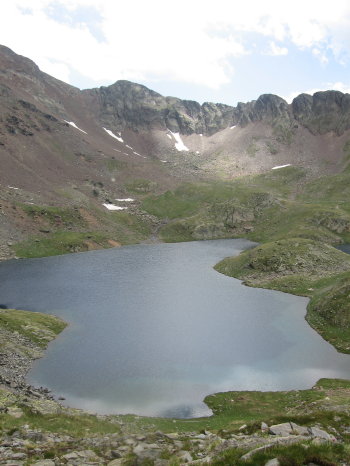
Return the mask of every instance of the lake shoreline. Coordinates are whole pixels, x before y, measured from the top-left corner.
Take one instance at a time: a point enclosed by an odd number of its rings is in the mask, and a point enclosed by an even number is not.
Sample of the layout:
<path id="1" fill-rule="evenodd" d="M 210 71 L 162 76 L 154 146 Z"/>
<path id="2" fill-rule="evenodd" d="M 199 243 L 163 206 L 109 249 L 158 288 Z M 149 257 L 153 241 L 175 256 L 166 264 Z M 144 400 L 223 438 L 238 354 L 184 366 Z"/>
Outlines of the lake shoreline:
<path id="1" fill-rule="evenodd" d="M 15 395 L 23 396 L 37 401 L 46 400 L 52 402 L 56 401 L 54 397 L 46 387 L 37 387 L 27 383 L 26 378 L 28 373 L 32 368 L 34 361 L 44 356 L 45 352 L 45 348 L 39 345 L 26 336 L 15 330 L 8 330 L 1 320 L 0 323 L 0 338 L 1 354 L 0 377 L 0 388 L 4 389 Z M 4 310 L 0 308 L 0 319 L 3 313 L 20 312 L 26 313 L 31 311 L 20 311 L 9 309 Z"/>
<path id="2" fill-rule="evenodd" d="M 307 389 L 307 388 L 312 386 L 313 381 L 309 382 L 311 383 L 304 384 L 302 383 L 289 388 L 286 386 L 282 387 L 281 385 L 275 385 L 275 388 L 268 388 L 270 387 L 264 388 L 258 388 L 260 387 L 254 388 L 249 388 L 248 384 L 246 387 L 237 384 L 235 389 L 242 390 L 248 389 L 252 390 L 261 390 L 266 391 L 270 390 L 274 391 L 283 390 L 291 390 L 299 388 Z M 50 387 L 50 383 L 45 382 L 45 380 L 39 380 L 39 384 Z M 94 255 L 100 256 L 101 254 L 106 257 L 106 254 L 103 254 L 103 251 L 94 253 L 96 252 L 91 253 L 94 258 L 96 256 Z M 58 395 L 61 394 L 66 397 L 65 391 L 59 389 L 55 391 Z M 215 389 L 211 390 L 205 392 L 205 394 L 210 393 L 215 393 L 220 390 L 220 386 L 219 389 Z M 225 387 L 222 391 L 226 391 L 230 390 L 232 386 L 234 387 L 234 385 L 231 386 L 232 385 L 228 386 L 227 383 Z M 302 313 L 303 319 L 303 326 L 308 327 L 308 325 L 305 326 L 305 320 L 304 322 L 305 314 L 305 308 L 303 308 L 303 315 Z M 74 406 L 74 405 L 74 403 L 69 403 L 69 399 L 67 402 L 68 405 Z M 32 379 L 32 384 L 35 385 L 35 379 Z M 105 413 L 103 412 L 107 413 L 110 411 L 102 411 L 102 410 L 98 412 Z M 245 284 L 243 283 L 242 283 L 235 285 L 241 287 L 242 284 Z M 38 309 L 34 307 L 36 306 L 31 306 L 32 309 Z M 344 377 L 344 375 L 338 375 L 338 377 Z M 81 409 L 85 409 L 84 406 L 80 406 Z M 112 260 L 114 260 L 114 255 L 116 254 L 112 255 Z M 52 309 L 52 306 L 47 308 L 50 309 L 48 310 Z M 82 259 L 83 258 L 79 259 L 79 264 Z M 202 244 L 202 241 L 197 244 Z M 196 246 L 197 251 L 199 246 Z M 64 319 L 69 321 L 69 318 L 67 319 L 68 318 Z M 77 255 L 81 256 L 83 255 L 79 254 Z M 215 262 L 211 263 L 215 265 Z M 323 376 L 327 377 L 327 374 Z M 204 397 L 206 395 L 202 395 L 204 399 Z M 133 412 L 138 412 L 136 411 L 130 411 Z M 216 272 L 213 273 L 216 275 Z M 75 406 L 79 406 L 80 405 L 75 405 Z M 229 283 L 229 287 L 231 286 Z M 186 247 L 185 250 L 187 251 Z M 170 244 L 168 247 L 170 246 L 171 248 Z M 226 281 L 229 282 L 229 280 Z M 15 303 L 12 304 L 15 305 Z M 337 375 L 334 376 L 337 377 Z M 225 256 L 220 256 L 223 257 Z M 210 268 L 212 267 L 211 265 Z M 16 271 L 16 266 L 15 269 Z M 120 411 L 115 411 L 118 412 Z"/>

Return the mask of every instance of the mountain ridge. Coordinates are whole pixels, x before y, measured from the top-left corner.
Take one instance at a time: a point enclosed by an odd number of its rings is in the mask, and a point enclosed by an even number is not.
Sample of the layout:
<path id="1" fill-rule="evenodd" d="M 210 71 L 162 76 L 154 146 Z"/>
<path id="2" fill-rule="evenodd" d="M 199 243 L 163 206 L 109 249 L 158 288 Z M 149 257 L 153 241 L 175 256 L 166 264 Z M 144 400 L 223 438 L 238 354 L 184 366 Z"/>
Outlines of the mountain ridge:
<path id="1" fill-rule="evenodd" d="M 283 98 L 271 93 L 260 95 L 257 99 L 246 103 L 240 102 L 235 106 L 220 103 L 208 102 L 201 104 L 195 101 L 169 96 L 164 96 L 146 86 L 126 80 L 119 80 L 108 86 L 81 90 L 71 85 L 52 77 L 43 71 L 31 60 L 25 57 L 18 55 L 6 46 L 0 45 L 1 65 L 0 76 L 7 79 L 11 73 L 19 78 L 27 77 L 32 82 L 36 77 L 37 83 L 44 81 L 45 85 L 62 89 L 73 99 L 79 97 L 86 100 L 86 105 L 97 101 L 101 107 L 97 110 L 104 123 L 114 123 L 115 127 L 122 130 L 127 129 L 166 129 L 183 134 L 205 134 L 211 135 L 220 130 L 233 125 L 245 126 L 249 123 L 263 120 L 272 123 L 277 119 L 281 119 L 291 124 L 298 123 L 304 126 L 314 133 L 324 134 L 329 131 L 335 131 L 339 136 L 350 127 L 350 95 L 336 90 L 319 91 L 311 95 L 303 93 L 294 98 L 290 105 Z M 333 117 L 323 124 L 315 121 L 331 113 Z M 56 102 L 55 111 L 62 112 L 63 108 Z M 144 111 L 144 116 L 138 119 L 136 114 Z M 46 105 L 50 103 L 47 99 L 43 99 Z"/>

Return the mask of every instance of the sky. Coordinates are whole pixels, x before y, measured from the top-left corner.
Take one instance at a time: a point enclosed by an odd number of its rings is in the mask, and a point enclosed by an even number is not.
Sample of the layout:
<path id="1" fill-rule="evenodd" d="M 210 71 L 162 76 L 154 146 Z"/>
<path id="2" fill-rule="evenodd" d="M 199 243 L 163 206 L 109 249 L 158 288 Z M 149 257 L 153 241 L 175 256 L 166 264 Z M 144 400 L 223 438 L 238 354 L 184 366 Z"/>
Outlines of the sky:
<path id="1" fill-rule="evenodd" d="M 271 93 L 279 95 L 289 101 L 302 92 L 313 93 L 320 90 L 334 89 L 350 93 L 350 2 L 346 0 L 325 1 L 321 0 L 259 0 L 63 0 L 11 0 L 2 3 L 0 21 L 0 43 L 33 60 L 45 72 L 81 89 L 110 85 L 121 78 L 142 84 L 162 94 L 191 100 L 219 102 L 231 105 L 257 99 L 260 94 Z"/>

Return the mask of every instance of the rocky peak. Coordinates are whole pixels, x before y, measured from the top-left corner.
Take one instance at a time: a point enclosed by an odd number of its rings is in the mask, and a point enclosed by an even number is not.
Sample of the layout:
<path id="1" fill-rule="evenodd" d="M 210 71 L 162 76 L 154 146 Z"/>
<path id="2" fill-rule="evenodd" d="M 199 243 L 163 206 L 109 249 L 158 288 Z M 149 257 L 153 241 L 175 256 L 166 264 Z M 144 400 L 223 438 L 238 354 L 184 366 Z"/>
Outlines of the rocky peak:
<path id="1" fill-rule="evenodd" d="M 290 115 L 289 106 L 285 100 L 280 97 L 276 95 L 270 94 L 262 94 L 254 104 L 254 114 L 257 120 L 261 120 L 266 119 L 271 121 L 277 118 L 289 119 Z"/>
<path id="2" fill-rule="evenodd" d="M 18 55 L 6 46 L 0 45 L 0 74 L 3 75 L 10 73 L 26 74 L 32 76 L 36 76 L 41 73 L 39 67 L 31 60 L 23 56 Z"/>
<path id="3" fill-rule="evenodd" d="M 136 132 L 147 132 L 154 130 L 170 131 L 188 135 L 193 133 L 210 135 L 233 125 L 245 126 L 252 122 L 261 121 L 270 125 L 295 126 L 297 122 L 314 134 L 322 134 L 332 131 L 339 135 L 350 128 L 350 95 L 337 91 L 318 92 L 313 95 L 302 94 L 295 98 L 290 106 L 283 98 L 270 94 L 263 94 L 256 100 L 246 103 L 238 103 L 236 107 L 217 103 L 206 102 L 202 105 L 192 100 L 183 100 L 173 97 L 165 97 L 143 85 L 124 80 L 117 81 L 113 85 L 82 91 L 42 72 L 34 62 L 15 53 L 7 47 L 0 45 L 0 75 L 2 79 L 0 93 L 3 97 L 12 91 L 23 99 L 41 105 L 41 109 L 52 113 L 65 119 L 84 114 L 88 118 L 92 118 L 99 124 L 120 131 L 130 129 Z"/>
<path id="4" fill-rule="evenodd" d="M 350 95 L 337 91 L 332 90 L 328 91 L 317 92 L 312 96 L 306 94 L 302 94 L 295 98 L 292 103 L 292 108 L 295 119 L 299 121 L 302 125 L 306 127 L 314 134 L 322 134 L 333 131 L 340 135 L 346 130 L 350 128 Z"/>
<path id="5" fill-rule="evenodd" d="M 189 100 L 183 100 L 173 97 L 164 97 L 144 86 L 126 81 L 117 81 L 114 85 L 97 89 L 82 91 L 89 94 L 97 96 L 100 106 L 100 112 L 99 116 L 104 123 L 122 130 L 127 127 L 137 131 L 147 131 L 151 129 L 169 130 L 183 134 L 203 133 L 209 135 L 230 126 L 238 124 L 245 125 L 250 122 L 264 120 L 270 123 L 278 119 L 291 119 L 288 103 L 276 95 L 268 94 L 261 95 L 257 100 L 245 104 L 239 103 L 237 107 L 222 104 L 206 102 L 202 105 L 197 102 Z"/>

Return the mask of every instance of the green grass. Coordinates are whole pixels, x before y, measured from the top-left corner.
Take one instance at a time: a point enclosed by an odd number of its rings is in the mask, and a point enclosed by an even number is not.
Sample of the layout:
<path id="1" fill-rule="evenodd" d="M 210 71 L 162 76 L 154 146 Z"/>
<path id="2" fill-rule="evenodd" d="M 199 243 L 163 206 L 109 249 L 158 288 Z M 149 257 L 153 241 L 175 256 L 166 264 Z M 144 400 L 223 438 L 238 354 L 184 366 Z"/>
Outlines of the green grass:
<path id="1" fill-rule="evenodd" d="M 138 178 L 139 179 L 134 179 L 129 181 L 124 185 L 127 191 L 135 193 L 150 193 L 154 191 L 157 187 L 157 183 L 148 179 Z"/>
<path id="2" fill-rule="evenodd" d="M 180 419 L 155 418 L 128 416 L 119 416 L 131 431 L 153 431 L 160 430 L 166 432 L 176 432 L 183 433 L 202 430 L 219 431 L 223 429 L 229 432 L 238 433 L 241 425 L 247 424 L 246 433 L 252 433 L 260 429 L 260 423 L 264 421 L 270 425 L 291 421 L 301 425 L 314 425 L 318 423 L 327 429 L 327 426 L 339 427 L 342 423 L 347 423 L 349 419 L 347 412 L 350 406 L 350 381 L 335 379 L 321 379 L 312 389 L 275 392 L 241 391 L 219 393 L 207 396 L 204 401 L 213 410 L 213 415 L 205 418 Z M 333 420 L 337 411 L 338 421 Z M 322 409 L 327 405 L 327 410 Z M 334 406 L 334 410 L 330 407 Z"/>
<path id="3" fill-rule="evenodd" d="M 89 250 L 88 242 L 92 242 L 101 247 L 109 247 L 106 235 L 98 232 L 85 232 L 59 231 L 52 234 L 48 237 L 40 237 L 32 238 L 14 245 L 14 249 L 17 256 L 23 258 L 30 258 L 51 256 L 65 254 L 75 252 L 81 252 Z"/>
<path id="4" fill-rule="evenodd" d="M 269 281 L 273 280 L 277 287 L 278 280 L 283 280 L 285 276 L 291 275 L 295 278 L 302 277 L 307 283 L 312 282 L 328 275 L 332 275 L 336 272 L 340 273 L 345 271 L 350 270 L 350 255 L 344 253 L 326 244 L 302 238 L 290 238 L 267 243 L 248 250 L 243 252 L 239 256 L 225 259 L 215 266 L 216 270 L 227 275 L 242 279 L 249 283 L 252 281 L 261 284 L 265 281 Z"/>
<path id="5" fill-rule="evenodd" d="M 147 211 L 162 218 L 183 218 L 195 213 L 200 209 L 209 205 L 225 201 L 234 199 L 243 203 L 248 203 L 250 197 L 255 193 L 266 193 L 274 195 L 286 195 L 293 191 L 293 187 L 305 178 L 305 171 L 299 168 L 293 167 L 287 167 L 283 169 L 269 172 L 261 175 L 249 176 L 231 181 L 218 181 L 195 183 L 185 183 L 181 185 L 173 191 L 169 191 L 158 196 L 150 196 L 145 199 L 143 203 L 143 208 Z"/>
<path id="6" fill-rule="evenodd" d="M 107 169 L 111 172 L 124 169 L 127 167 L 127 163 L 123 161 L 116 160 L 115 158 L 110 158 L 112 159 L 108 159 L 106 162 Z"/>
<path id="7" fill-rule="evenodd" d="M 12 332 L 17 332 L 30 340 L 42 348 L 46 347 L 48 342 L 61 332 L 63 331 L 67 324 L 57 317 L 35 312 L 7 309 L 0 309 L 0 327 Z"/>
<path id="8" fill-rule="evenodd" d="M 86 227 L 86 223 L 79 213 L 78 209 L 73 208 L 69 208 L 46 206 L 40 206 L 24 204 L 20 204 L 21 209 L 30 217 L 34 219 L 42 219 L 54 226 L 73 226 Z"/>
<path id="9" fill-rule="evenodd" d="M 102 435 L 105 434 L 119 432 L 119 426 L 108 421 L 109 420 L 100 419 L 96 416 L 83 413 L 74 415 L 62 414 L 52 414 L 42 415 L 31 412 L 31 410 L 19 403 L 25 415 L 18 419 L 5 414 L 0 414 L 0 433 L 3 432 L 13 431 L 15 429 L 19 429 L 26 424 L 30 425 L 32 429 L 40 429 L 44 431 L 70 435 L 79 438 L 96 434 Z"/>
<path id="10" fill-rule="evenodd" d="M 132 232 L 142 240 L 147 238 L 151 232 L 151 228 L 149 222 L 146 221 L 137 216 L 124 211 L 118 211 L 112 213 L 113 217 L 113 221 L 120 226 L 126 227 L 128 230 L 128 232 Z M 130 244 L 130 241 L 127 243 Z"/>
<path id="11" fill-rule="evenodd" d="M 298 466 L 312 464 L 327 466 L 336 466 L 346 461 L 349 457 L 350 451 L 348 445 L 336 444 L 314 445 L 308 441 L 305 441 L 300 444 L 285 446 L 276 446 L 265 451 L 256 453 L 253 457 L 246 461 L 240 459 L 244 452 L 243 450 L 231 449 L 225 451 L 220 458 L 215 459 L 211 464 L 213 466 L 263 466 L 271 459 L 277 458 L 281 466 Z"/>

